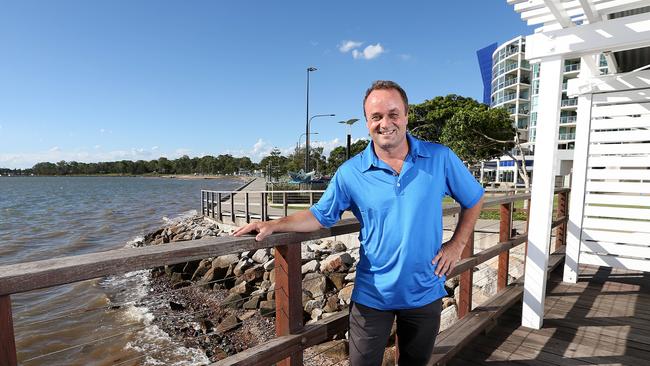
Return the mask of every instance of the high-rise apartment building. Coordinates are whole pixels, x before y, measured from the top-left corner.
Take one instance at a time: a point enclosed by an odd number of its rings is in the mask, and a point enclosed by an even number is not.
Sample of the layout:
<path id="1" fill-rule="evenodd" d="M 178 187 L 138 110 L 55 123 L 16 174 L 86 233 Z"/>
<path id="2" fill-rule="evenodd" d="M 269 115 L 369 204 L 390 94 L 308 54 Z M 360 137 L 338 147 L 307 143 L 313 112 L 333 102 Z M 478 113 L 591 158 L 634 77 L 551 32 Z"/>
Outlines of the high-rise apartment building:
<path id="1" fill-rule="evenodd" d="M 537 102 L 539 90 L 539 76 L 542 71 L 539 64 L 530 64 L 525 58 L 525 39 L 522 35 L 506 42 L 495 49 L 492 55 L 492 80 L 489 91 L 483 91 L 490 94 L 490 107 L 495 108 L 505 108 L 509 113 L 517 130 L 525 158 L 529 176 L 532 177 L 532 167 L 534 163 L 534 150 L 537 121 Z M 577 98 L 568 98 L 566 94 L 567 81 L 578 76 L 580 69 L 580 59 L 569 59 L 564 62 L 563 85 L 563 94 L 559 116 L 558 147 L 559 152 L 554 176 L 565 176 L 571 173 L 575 140 Z M 505 155 L 500 158 L 483 163 L 481 169 L 481 180 L 485 183 L 495 182 L 500 183 L 523 183 L 514 161 L 511 157 Z M 607 65 L 605 58 L 600 56 L 600 65 L 602 73 L 607 73 Z M 518 151 L 511 151 L 513 155 L 522 161 Z"/>

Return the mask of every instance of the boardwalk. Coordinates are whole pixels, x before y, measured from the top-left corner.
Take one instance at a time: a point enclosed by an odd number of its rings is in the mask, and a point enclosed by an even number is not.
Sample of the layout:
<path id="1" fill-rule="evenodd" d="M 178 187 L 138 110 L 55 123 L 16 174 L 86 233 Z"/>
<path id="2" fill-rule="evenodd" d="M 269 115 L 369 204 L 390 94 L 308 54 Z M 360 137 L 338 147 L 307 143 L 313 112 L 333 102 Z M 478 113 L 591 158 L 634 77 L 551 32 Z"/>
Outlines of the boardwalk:
<path id="1" fill-rule="evenodd" d="M 561 268 L 552 275 L 547 290 L 544 326 L 540 331 L 521 327 L 521 305 L 515 306 L 499 319 L 499 324 L 487 334 L 476 338 L 448 365 L 496 365 L 515 364 L 538 365 L 646 365 L 650 363 L 650 273 L 618 270 L 605 267 L 583 266 L 578 284 L 566 284 L 561 282 Z"/>

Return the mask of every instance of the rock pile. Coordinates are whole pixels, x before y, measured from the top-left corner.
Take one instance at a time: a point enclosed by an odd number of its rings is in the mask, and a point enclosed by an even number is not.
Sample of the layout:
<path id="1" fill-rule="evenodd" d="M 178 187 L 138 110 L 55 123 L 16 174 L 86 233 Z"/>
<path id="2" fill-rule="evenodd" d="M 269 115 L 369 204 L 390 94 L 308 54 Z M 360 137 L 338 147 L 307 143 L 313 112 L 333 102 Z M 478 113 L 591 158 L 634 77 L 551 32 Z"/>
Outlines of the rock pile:
<path id="1" fill-rule="evenodd" d="M 193 286 L 220 293 L 223 299 L 220 303 L 226 312 L 214 321 L 213 331 L 223 334 L 237 329 L 254 311 L 271 320 L 275 313 L 275 293 L 274 250 L 270 248 L 256 250 L 176 264 L 158 268 L 153 272 L 167 275 L 174 289 Z M 302 243 L 302 301 L 305 325 L 330 316 L 349 306 L 355 277 L 356 265 L 359 259 L 358 248 L 348 248 L 343 242 L 331 240 L 315 240 Z M 213 222 L 200 216 L 196 216 L 172 224 L 146 235 L 143 242 L 135 244 L 139 246 L 178 242 L 228 234 L 225 230 Z M 458 278 L 453 278 L 446 281 L 446 290 L 451 296 L 443 299 L 443 311 L 441 325 L 441 330 L 445 329 L 457 319 Z"/>

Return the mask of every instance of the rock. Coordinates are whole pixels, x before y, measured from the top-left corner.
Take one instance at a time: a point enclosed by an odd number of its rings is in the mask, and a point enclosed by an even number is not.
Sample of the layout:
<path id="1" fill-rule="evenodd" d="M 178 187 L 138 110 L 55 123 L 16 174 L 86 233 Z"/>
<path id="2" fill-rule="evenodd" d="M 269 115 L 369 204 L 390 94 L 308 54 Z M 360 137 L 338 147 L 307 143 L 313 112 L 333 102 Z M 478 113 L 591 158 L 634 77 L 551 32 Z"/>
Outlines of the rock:
<path id="1" fill-rule="evenodd" d="M 227 268 L 221 268 L 213 266 L 204 274 L 198 282 L 199 284 L 209 288 L 212 283 L 222 280 L 227 277 Z"/>
<path id="2" fill-rule="evenodd" d="M 246 270 L 242 276 L 245 281 L 250 282 L 254 282 L 258 280 L 261 280 L 265 272 L 263 266 L 260 264 L 258 264 L 253 267 Z"/>
<path id="3" fill-rule="evenodd" d="M 325 276 L 317 273 L 309 273 L 304 276 L 303 283 L 303 288 L 311 293 L 314 298 L 321 296 L 323 296 L 326 290 L 326 286 L 327 284 Z"/>
<path id="4" fill-rule="evenodd" d="M 228 255 L 220 256 L 216 258 L 212 261 L 212 267 L 223 268 L 227 268 L 232 264 L 236 263 L 240 260 L 237 254 L 230 254 Z"/>
<path id="5" fill-rule="evenodd" d="M 201 330 L 202 330 L 203 334 L 211 333 L 214 328 L 214 324 L 208 319 L 203 319 L 199 322 L 200 326 Z"/>
<path id="6" fill-rule="evenodd" d="M 272 283 L 268 290 L 267 296 L 267 300 L 270 301 L 275 299 L 275 283 Z"/>
<path id="7" fill-rule="evenodd" d="M 302 263 L 306 263 L 312 260 L 315 260 L 316 258 L 316 254 L 313 252 L 303 252 L 302 255 Z"/>
<path id="8" fill-rule="evenodd" d="M 319 308 L 316 308 L 312 310 L 311 315 L 311 319 L 315 321 L 320 319 L 323 313 L 323 310 Z"/>
<path id="9" fill-rule="evenodd" d="M 222 303 L 222 306 L 228 308 L 234 309 L 238 309 L 241 305 L 243 301 L 242 296 L 236 293 L 232 293 L 226 297 Z"/>
<path id="10" fill-rule="evenodd" d="M 257 311 L 253 310 L 250 310 L 245 312 L 239 317 L 241 321 L 244 321 L 251 318 L 257 314 Z"/>
<path id="11" fill-rule="evenodd" d="M 222 334 L 228 331 L 232 330 L 236 328 L 241 324 L 239 319 L 234 315 L 229 315 L 219 323 L 219 324 L 215 329 L 217 333 Z"/>
<path id="12" fill-rule="evenodd" d="M 353 258 L 348 253 L 344 252 L 342 253 L 337 253 L 329 255 L 326 259 L 321 262 L 321 273 L 343 272 L 347 272 L 348 269 L 354 262 Z"/>
<path id="13" fill-rule="evenodd" d="M 303 289 L 302 292 L 302 304 L 303 308 L 304 308 L 307 302 L 311 300 L 312 300 L 313 296 L 312 295 L 309 291 Z"/>
<path id="14" fill-rule="evenodd" d="M 244 272 L 244 271 L 252 266 L 254 262 L 250 259 L 246 258 L 242 258 L 238 263 L 233 270 L 233 274 L 236 276 L 241 276 Z"/>
<path id="15" fill-rule="evenodd" d="M 260 302 L 260 297 L 258 296 L 252 296 L 250 299 L 243 304 L 243 308 L 248 310 L 249 309 L 256 309 L 258 306 Z"/>
<path id="16" fill-rule="evenodd" d="M 442 300 L 442 309 L 446 309 L 447 307 L 456 305 L 456 301 L 451 297 L 444 297 Z"/>
<path id="17" fill-rule="evenodd" d="M 351 297 L 353 290 L 354 286 L 347 286 L 349 287 L 345 287 L 339 291 L 338 296 L 338 298 L 344 302 L 346 304 L 350 304 Z"/>
<path id="18" fill-rule="evenodd" d="M 440 327 L 440 332 L 441 332 L 447 329 L 457 321 L 457 315 L 458 317 L 456 306 L 450 306 L 442 310 L 441 314 Z"/>
<path id="19" fill-rule="evenodd" d="M 337 241 L 333 243 L 332 248 L 335 252 L 345 252 L 347 249 L 346 245 L 342 242 L 341 241 Z"/>
<path id="20" fill-rule="evenodd" d="M 322 308 L 325 302 L 323 299 L 314 299 L 316 300 L 311 300 L 307 301 L 303 307 L 304 311 L 309 314 L 311 314 L 314 309 L 318 308 Z"/>
<path id="21" fill-rule="evenodd" d="M 327 300 L 325 305 L 323 309 L 326 312 L 330 313 L 338 311 L 338 296 L 336 295 L 331 295 Z"/>
<path id="22" fill-rule="evenodd" d="M 241 253 L 241 257 L 242 259 L 245 258 L 250 258 L 251 252 L 252 251 L 245 251 Z"/>
<path id="23" fill-rule="evenodd" d="M 206 259 L 205 259 L 201 261 L 200 262 L 198 266 L 194 272 L 190 280 L 195 281 L 203 277 L 212 266 L 212 262 Z"/>
<path id="24" fill-rule="evenodd" d="M 252 257 L 253 261 L 262 264 L 268 261 L 269 259 L 269 249 L 267 248 L 263 248 L 265 249 L 260 249 L 255 252 Z"/>
<path id="25" fill-rule="evenodd" d="M 353 273 L 348 273 L 345 278 L 345 281 L 349 282 L 353 282 L 355 280 L 356 276 L 356 272 L 351 272 Z"/>
<path id="26" fill-rule="evenodd" d="M 314 260 L 311 261 L 303 265 L 302 266 L 301 271 L 302 269 L 302 274 L 304 274 L 318 271 L 320 267 L 320 265 L 318 261 Z"/>
<path id="27" fill-rule="evenodd" d="M 251 291 L 251 287 L 248 282 L 244 281 L 242 281 L 229 290 L 231 292 L 229 293 L 239 294 L 243 296 L 244 297 L 248 295 Z"/>
<path id="28" fill-rule="evenodd" d="M 345 280 L 348 275 L 349 274 L 343 273 L 331 273 L 328 277 L 334 285 L 338 291 L 339 290 L 341 289 L 345 286 L 346 280 Z"/>
<path id="29" fill-rule="evenodd" d="M 275 261 L 274 257 L 273 259 L 272 257 L 270 260 L 265 263 L 264 263 L 263 267 L 265 271 L 270 271 L 274 269 Z"/>
<path id="30" fill-rule="evenodd" d="M 270 317 L 275 316 L 275 301 L 263 301 L 259 303 L 260 315 L 267 317 Z"/>

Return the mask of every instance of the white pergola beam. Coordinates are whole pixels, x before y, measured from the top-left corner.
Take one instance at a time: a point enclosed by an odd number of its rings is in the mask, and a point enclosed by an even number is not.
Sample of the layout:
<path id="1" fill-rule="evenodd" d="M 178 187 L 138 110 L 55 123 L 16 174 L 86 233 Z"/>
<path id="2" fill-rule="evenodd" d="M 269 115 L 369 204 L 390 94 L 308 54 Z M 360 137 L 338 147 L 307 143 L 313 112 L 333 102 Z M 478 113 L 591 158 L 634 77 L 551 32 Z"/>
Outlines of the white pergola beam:
<path id="1" fill-rule="evenodd" d="M 522 316 L 522 326 L 537 329 L 542 327 L 546 291 L 547 271 L 553 212 L 553 197 L 555 181 L 553 174 L 557 151 L 558 131 L 563 70 L 564 63 L 561 55 L 543 59 L 540 65 L 541 70 L 539 92 L 537 133 L 535 155 L 535 163 L 533 167 L 534 180 L 532 185 L 530 222 L 536 223 L 530 226 L 528 236 L 529 243 L 526 259 L 524 292 Z"/>
<path id="2" fill-rule="evenodd" d="M 590 0 L 579 0 L 581 6 L 583 10 L 584 14 L 589 22 L 589 23 L 593 23 L 601 20 L 601 17 L 599 13 L 596 9 L 594 5 L 596 5 Z"/>
<path id="3" fill-rule="evenodd" d="M 650 88 L 650 70 L 639 71 L 639 72 L 616 75 L 607 75 L 601 76 L 596 79 L 590 79 L 584 80 L 580 78 L 572 79 L 568 81 L 567 94 L 571 97 L 578 96 L 582 94 L 593 93 L 599 93 L 630 89 L 645 89 Z"/>
<path id="4" fill-rule="evenodd" d="M 567 12 L 562 5 L 560 0 L 544 0 L 545 4 L 550 11 L 558 22 L 562 27 L 567 28 L 574 26 L 574 24 L 571 20 Z"/>
<path id="5" fill-rule="evenodd" d="M 526 37 L 526 60 L 537 59 L 553 56 L 561 56 L 565 58 L 576 58 L 584 55 L 600 53 L 607 51 L 613 52 L 650 46 L 650 12 L 636 15 L 625 17 L 564 29 L 534 34 Z"/>
<path id="6" fill-rule="evenodd" d="M 575 148 L 574 153 L 573 176 L 571 189 L 569 219 L 567 237 L 566 253 L 563 277 L 563 281 L 576 284 L 577 280 L 581 245 L 585 196 L 589 142 L 589 135 L 591 127 L 591 115 L 592 93 L 580 95 L 578 99 Z M 581 58 L 581 64 L 585 65 L 594 64 L 590 67 L 581 68 L 578 79 L 582 81 L 589 80 L 600 73 L 594 62 L 595 55 L 588 55 Z"/>
<path id="7" fill-rule="evenodd" d="M 618 65 L 616 59 L 613 54 L 612 52 L 606 52 L 603 54 L 607 62 L 608 72 L 610 74 L 614 74 L 618 72 Z"/>

